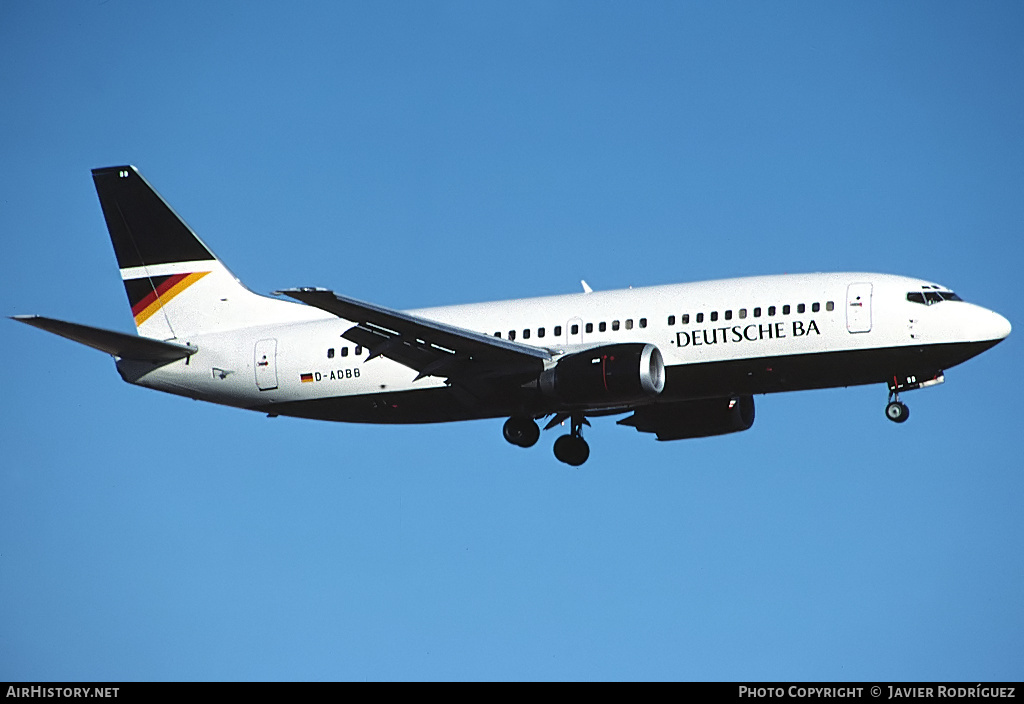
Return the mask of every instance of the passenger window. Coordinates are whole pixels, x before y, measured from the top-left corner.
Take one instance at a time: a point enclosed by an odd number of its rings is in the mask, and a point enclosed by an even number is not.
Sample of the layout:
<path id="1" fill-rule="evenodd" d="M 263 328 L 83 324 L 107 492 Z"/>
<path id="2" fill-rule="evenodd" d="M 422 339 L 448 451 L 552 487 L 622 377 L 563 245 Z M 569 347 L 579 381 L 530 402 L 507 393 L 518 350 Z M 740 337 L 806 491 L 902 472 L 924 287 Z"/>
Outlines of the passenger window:
<path id="1" fill-rule="evenodd" d="M 523 339 L 530 339 L 530 329 L 524 329 L 523 334 Z"/>
<path id="2" fill-rule="evenodd" d="M 516 333 L 514 330 L 510 330 L 508 334 L 508 339 L 514 341 L 516 338 Z"/>
<path id="3" fill-rule="evenodd" d="M 618 331 L 620 327 L 620 321 L 616 320 L 612 321 L 612 330 L 614 331 Z"/>
<path id="4" fill-rule="evenodd" d="M 349 348 L 345 347 L 344 346 L 341 350 L 341 357 L 347 357 L 349 353 Z"/>
<path id="5" fill-rule="evenodd" d="M 642 317 L 639 321 L 639 327 L 642 328 L 646 328 L 647 326 L 647 319 Z"/>
<path id="6" fill-rule="evenodd" d="M 704 314 L 702 313 L 697 313 L 695 319 L 696 323 L 702 323 L 704 319 Z"/>
<path id="7" fill-rule="evenodd" d="M 713 311 L 710 315 L 710 322 L 714 322 L 718 320 L 718 313 L 717 311 Z"/>
<path id="8" fill-rule="evenodd" d="M 329 348 L 327 351 L 327 358 L 330 359 L 334 358 L 335 352 L 334 348 Z"/>
<path id="9" fill-rule="evenodd" d="M 690 321 L 690 318 L 689 314 L 683 314 L 681 318 L 681 323 L 685 325 L 688 325 Z"/>
<path id="10" fill-rule="evenodd" d="M 672 327 L 675 323 L 676 319 L 675 315 L 669 315 L 668 318 L 668 325 Z M 630 321 L 627 321 L 627 326 L 628 326 Z"/>
<path id="11" fill-rule="evenodd" d="M 738 311 L 738 315 L 739 319 L 745 319 L 747 316 L 747 310 L 745 309 L 741 309 Z"/>
<path id="12" fill-rule="evenodd" d="M 501 338 L 501 334 L 500 332 L 496 332 L 492 335 L 497 338 Z"/>
<path id="13" fill-rule="evenodd" d="M 575 335 L 579 334 L 579 325 L 577 324 L 573 324 L 570 329 L 572 335 Z"/>
<path id="14" fill-rule="evenodd" d="M 783 315 L 789 315 L 791 311 L 791 306 L 787 304 L 783 306 L 782 311 Z"/>
<path id="15" fill-rule="evenodd" d="M 538 337 L 541 338 L 545 337 L 545 328 L 541 327 L 539 328 L 538 329 Z"/>
<path id="16" fill-rule="evenodd" d="M 812 312 L 816 312 L 815 313 L 820 311 L 820 304 L 816 302 L 812 304 Z"/>
<path id="17" fill-rule="evenodd" d="M 834 302 L 829 300 L 826 304 L 826 311 L 831 312 L 834 310 Z"/>
<path id="18" fill-rule="evenodd" d="M 363 350 L 362 346 L 358 345 L 354 348 L 354 353 L 357 357 L 361 355 Z"/>
<path id="19" fill-rule="evenodd" d="M 593 323 L 586 323 L 585 326 L 585 332 L 588 333 L 592 333 L 594 328 Z"/>
<path id="20" fill-rule="evenodd" d="M 755 307 L 753 310 L 753 317 L 761 317 L 762 313 L 762 311 L 760 307 Z"/>
<path id="21" fill-rule="evenodd" d="M 775 316 L 776 312 L 776 307 L 774 306 L 769 306 L 768 311 L 768 316 Z"/>
<path id="22" fill-rule="evenodd" d="M 727 321 L 732 319 L 733 315 L 731 310 L 727 310 L 724 314 L 724 317 Z"/>
<path id="23" fill-rule="evenodd" d="M 602 321 L 602 322 L 599 323 L 599 331 L 601 332 L 605 332 L 607 327 L 606 323 Z"/>
<path id="24" fill-rule="evenodd" d="M 562 335 L 562 330 L 561 326 L 555 326 L 554 330 L 553 332 L 554 336 L 558 337 Z"/>
<path id="25" fill-rule="evenodd" d="M 798 304 L 797 309 L 797 313 L 802 314 L 804 313 L 806 309 L 805 304 L 800 303 L 802 304 Z"/>
<path id="26" fill-rule="evenodd" d="M 628 318 L 625 322 L 625 329 L 630 331 L 633 327 L 633 320 Z M 673 319 L 674 321 L 674 316 L 671 316 Z"/>

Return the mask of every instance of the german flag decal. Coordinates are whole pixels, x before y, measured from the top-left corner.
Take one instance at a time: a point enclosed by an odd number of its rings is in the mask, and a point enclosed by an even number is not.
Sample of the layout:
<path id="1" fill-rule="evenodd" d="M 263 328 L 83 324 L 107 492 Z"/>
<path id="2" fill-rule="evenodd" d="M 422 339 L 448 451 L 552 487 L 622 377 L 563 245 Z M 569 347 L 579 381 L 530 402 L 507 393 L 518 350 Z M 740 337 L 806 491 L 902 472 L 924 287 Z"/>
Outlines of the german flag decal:
<path id="1" fill-rule="evenodd" d="M 126 280 L 125 285 L 135 320 L 136 326 L 140 326 L 171 300 L 194 283 L 210 272 L 194 272 L 164 276 L 160 276 Z"/>
<path id="2" fill-rule="evenodd" d="M 314 381 L 314 377 L 312 373 L 304 373 L 300 374 L 301 383 L 310 383 Z"/>

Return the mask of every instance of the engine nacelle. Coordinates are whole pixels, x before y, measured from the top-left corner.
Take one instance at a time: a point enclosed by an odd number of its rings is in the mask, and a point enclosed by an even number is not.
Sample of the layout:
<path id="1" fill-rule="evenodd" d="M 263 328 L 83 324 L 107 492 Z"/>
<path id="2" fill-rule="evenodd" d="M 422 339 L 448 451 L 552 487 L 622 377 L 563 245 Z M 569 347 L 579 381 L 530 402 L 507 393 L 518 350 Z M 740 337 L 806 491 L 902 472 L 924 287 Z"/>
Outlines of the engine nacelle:
<path id="1" fill-rule="evenodd" d="M 754 421 L 754 400 L 750 395 L 734 398 L 707 399 L 646 406 L 636 410 L 633 415 L 619 421 L 618 424 L 635 427 L 637 431 L 656 433 L 657 439 L 663 441 L 712 436 L 742 431 L 750 428 Z"/>
<path id="2" fill-rule="evenodd" d="M 665 368 L 662 354 L 655 345 L 640 343 L 621 343 L 602 346 L 561 357 L 555 366 L 543 372 L 539 381 L 542 392 L 569 405 L 605 408 L 646 400 L 661 393 L 665 383 Z"/>

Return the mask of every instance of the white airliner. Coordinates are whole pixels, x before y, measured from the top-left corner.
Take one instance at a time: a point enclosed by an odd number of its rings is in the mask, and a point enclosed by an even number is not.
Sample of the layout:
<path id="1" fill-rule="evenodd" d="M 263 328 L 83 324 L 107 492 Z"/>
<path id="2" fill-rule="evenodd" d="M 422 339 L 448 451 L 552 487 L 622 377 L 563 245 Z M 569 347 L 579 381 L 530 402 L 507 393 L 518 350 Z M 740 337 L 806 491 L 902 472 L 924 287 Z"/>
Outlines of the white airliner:
<path id="1" fill-rule="evenodd" d="M 899 393 L 942 383 L 944 371 L 994 346 L 1010 333 L 1010 323 L 996 312 L 965 302 L 944 286 L 914 278 L 870 273 L 842 273 L 766 276 L 600 292 L 556 296 L 403 311 L 355 300 L 317 287 L 278 291 L 302 303 L 258 295 L 245 288 L 172 210 L 132 165 L 94 169 L 92 174 L 138 331 L 138 336 L 37 316 L 15 316 L 21 321 L 111 354 L 124 381 L 182 396 L 279 415 L 361 423 L 422 423 L 505 417 L 504 438 L 512 444 L 529 448 L 540 438 L 537 419 L 550 418 L 546 430 L 568 421 L 570 432 L 556 439 L 553 450 L 558 460 L 578 467 L 590 454 L 581 432 L 588 416 L 631 413 L 617 423 L 670 440 L 725 434 L 750 428 L 754 419 L 754 394 L 876 383 L 888 384 L 887 418 L 902 423 L 909 417 Z"/>

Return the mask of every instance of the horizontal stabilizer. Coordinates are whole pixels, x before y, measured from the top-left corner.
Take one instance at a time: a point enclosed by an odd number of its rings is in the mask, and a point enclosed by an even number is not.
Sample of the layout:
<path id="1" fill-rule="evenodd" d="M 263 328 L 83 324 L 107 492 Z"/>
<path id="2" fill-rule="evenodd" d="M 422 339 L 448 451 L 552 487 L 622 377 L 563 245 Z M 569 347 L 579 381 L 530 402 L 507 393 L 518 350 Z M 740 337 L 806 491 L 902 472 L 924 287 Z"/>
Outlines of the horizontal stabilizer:
<path id="1" fill-rule="evenodd" d="M 35 315 L 18 315 L 12 319 L 47 331 L 120 358 L 143 361 L 158 362 L 169 362 L 190 356 L 198 351 L 196 347 L 157 340 Z"/>

